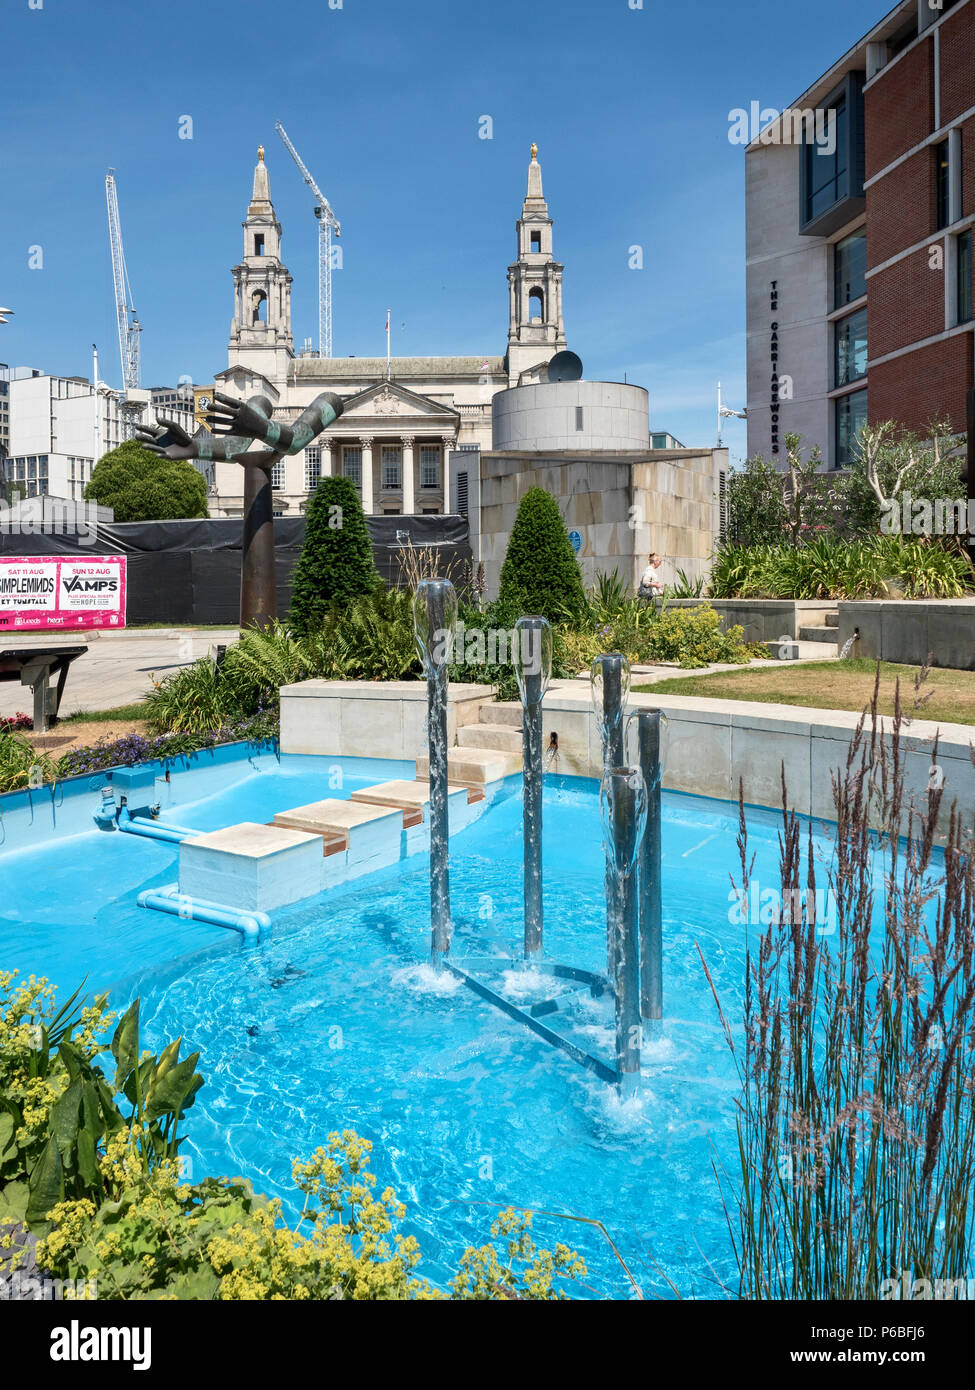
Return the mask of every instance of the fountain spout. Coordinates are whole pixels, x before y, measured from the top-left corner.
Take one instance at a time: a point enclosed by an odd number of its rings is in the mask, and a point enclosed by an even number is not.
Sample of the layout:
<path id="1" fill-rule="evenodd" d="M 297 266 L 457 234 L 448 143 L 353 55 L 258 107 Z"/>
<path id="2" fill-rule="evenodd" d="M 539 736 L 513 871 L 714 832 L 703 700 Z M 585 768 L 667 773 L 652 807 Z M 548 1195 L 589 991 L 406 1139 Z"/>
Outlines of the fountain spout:
<path id="1" fill-rule="evenodd" d="M 434 578 L 420 582 L 414 598 L 414 631 L 427 678 L 430 809 L 431 961 L 438 970 L 450 948 L 451 926 L 449 879 L 448 779 L 447 716 L 448 664 L 451 657 L 457 618 L 457 597 L 453 585 L 446 579 Z"/>
<path id="2" fill-rule="evenodd" d="M 553 649 L 552 627 L 543 616 L 525 616 L 516 623 L 518 638 L 515 654 L 515 669 L 523 706 L 523 828 L 524 852 L 524 956 L 527 961 L 541 954 L 543 937 L 542 864 L 541 852 L 543 776 L 542 761 L 542 702 L 551 676 Z"/>

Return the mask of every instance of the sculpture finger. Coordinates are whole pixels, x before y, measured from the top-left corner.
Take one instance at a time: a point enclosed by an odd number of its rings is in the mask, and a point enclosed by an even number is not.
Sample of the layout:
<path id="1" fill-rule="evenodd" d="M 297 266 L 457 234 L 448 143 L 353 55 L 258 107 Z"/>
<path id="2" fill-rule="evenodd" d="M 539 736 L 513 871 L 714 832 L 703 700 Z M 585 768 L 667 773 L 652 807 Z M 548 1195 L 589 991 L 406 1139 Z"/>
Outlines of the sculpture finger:
<path id="1" fill-rule="evenodd" d="M 242 403 L 238 398 L 234 398 L 217 391 L 213 391 L 213 400 L 231 408 L 236 411 L 240 407 Z"/>

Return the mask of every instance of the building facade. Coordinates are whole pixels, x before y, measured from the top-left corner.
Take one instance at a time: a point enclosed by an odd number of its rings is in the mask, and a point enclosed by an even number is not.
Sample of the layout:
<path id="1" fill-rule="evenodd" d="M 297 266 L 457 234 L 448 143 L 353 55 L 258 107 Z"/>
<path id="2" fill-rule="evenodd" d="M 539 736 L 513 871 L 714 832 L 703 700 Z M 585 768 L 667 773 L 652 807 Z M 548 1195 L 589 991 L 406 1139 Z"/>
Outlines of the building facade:
<path id="1" fill-rule="evenodd" d="M 553 224 L 543 192 L 541 168 L 533 145 L 521 218 L 517 222 L 517 258 L 508 268 L 508 339 L 505 353 L 443 357 L 361 358 L 325 358 L 306 352 L 295 353 L 291 319 L 291 277 L 282 259 L 282 230 L 271 201 L 268 173 L 261 148 L 243 228 L 243 256 L 233 269 L 234 305 L 227 369 L 216 374 L 215 389 L 237 396 L 263 394 L 271 400 L 278 420 L 293 420 L 321 391 L 332 390 L 344 398 L 344 414 L 316 444 L 277 465 L 272 479 L 278 515 L 300 514 L 321 477 L 341 473 L 354 481 L 367 514 L 445 513 L 453 509 L 446 458 L 452 450 L 472 451 L 491 447 L 491 406 L 494 395 L 510 387 L 542 379 L 550 357 L 567 346 L 562 310 L 562 265 L 554 259 Z M 243 471 L 237 464 L 216 464 L 212 515 L 241 515 L 243 507 Z"/>
<path id="2" fill-rule="evenodd" d="M 29 374 L 15 370 L 9 384 L 10 433 L 4 474 L 8 495 L 13 491 L 25 498 L 48 496 L 80 501 L 98 458 L 132 436 L 133 422 L 153 425 L 159 417 L 148 390 L 129 392 L 126 400 L 121 393 L 99 382 L 97 392 L 88 378 L 51 376 L 34 369 Z M 159 407 L 159 414 L 176 420 L 191 434 L 194 427 L 191 395 L 189 405 L 174 403 Z"/>
<path id="3" fill-rule="evenodd" d="M 806 448 L 818 444 L 828 468 L 847 467 L 861 426 L 890 419 L 919 432 L 935 419 L 948 419 L 957 431 L 965 430 L 966 393 L 975 383 L 972 244 L 975 225 L 975 0 L 903 0 L 783 113 L 762 113 L 763 128 L 746 150 L 746 219 L 748 354 L 748 452 L 784 462 L 786 433 L 800 433 Z"/>

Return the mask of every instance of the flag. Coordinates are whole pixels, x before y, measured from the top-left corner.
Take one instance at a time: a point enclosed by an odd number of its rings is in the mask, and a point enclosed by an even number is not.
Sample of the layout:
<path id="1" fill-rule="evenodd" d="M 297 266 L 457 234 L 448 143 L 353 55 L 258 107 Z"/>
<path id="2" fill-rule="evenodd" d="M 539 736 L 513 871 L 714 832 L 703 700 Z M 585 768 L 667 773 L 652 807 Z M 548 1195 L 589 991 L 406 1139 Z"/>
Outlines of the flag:
<path id="1" fill-rule="evenodd" d="M 387 334 L 390 332 L 390 314 L 388 311 L 385 326 L 385 330 Z"/>

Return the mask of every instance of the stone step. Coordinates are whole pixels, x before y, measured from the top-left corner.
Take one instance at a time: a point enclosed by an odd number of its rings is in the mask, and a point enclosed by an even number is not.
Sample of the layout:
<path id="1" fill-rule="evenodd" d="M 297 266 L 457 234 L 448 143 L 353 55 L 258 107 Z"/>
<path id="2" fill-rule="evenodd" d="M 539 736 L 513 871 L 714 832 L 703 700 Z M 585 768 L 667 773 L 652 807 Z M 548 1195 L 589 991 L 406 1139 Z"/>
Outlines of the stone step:
<path id="1" fill-rule="evenodd" d="M 499 724 L 479 724 L 458 727 L 457 732 L 457 741 L 459 746 L 467 748 L 482 748 L 505 752 L 520 753 L 522 749 L 522 729 Z"/>
<path id="2" fill-rule="evenodd" d="M 838 610 L 834 610 L 826 614 L 825 621 L 825 625 L 830 628 L 836 629 L 838 626 Z"/>
<path id="3" fill-rule="evenodd" d="M 476 790 L 488 783 L 500 780 L 507 776 L 520 771 L 522 767 L 522 754 L 473 747 L 461 748 L 450 749 L 448 756 L 448 776 L 450 780 Z M 416 760 L 417 779 L 429 778 L 429 759 L 425 755 Z"/>
<path id="4" fill-rule="evenodd" d="M 370 806 L 387 808 L 394 807 L 406 813 L 420 812 L 424 817 L 430 797 L 428 782 L 403 780 L 395 780 L 351 792 L 351 798 L 353 802 Z M 459 785 L 449 787 L 448 796 L 467 791 L 466 785 L 460 783 L 460 779 L 454 779 Z M 468 803 L 473 799 L 467 794 Z"/>
<path id="5" fill-rule="evenodd" d="M 422 823 L 422 808 L 406 810 L 386 805 L 369 805 L 349 800 L 327 799 L 322 801 L 275 814 L 273 825 L 324 835 L 326 856 L 349 849 L 351 841 L 365 852 L 375 839 L 374 831 L 386 835 L 397 834 L 403 829 Z"/>
<path id="6" fill-rule="evenodd" d="M 799 640 L 824 644 L 836 644 L 836 632 L 833 626 L 823 626 L 802 626 L 799 630 Z"/>
<path id="7" fill-rule="evenodd" d="M 522 726 L 523 711 L 520 703 L 504 702 L 488 702 L 480 706 L 479 715 L 479 722 L 483 725 L 502 725 L 520 730 Z"/>

